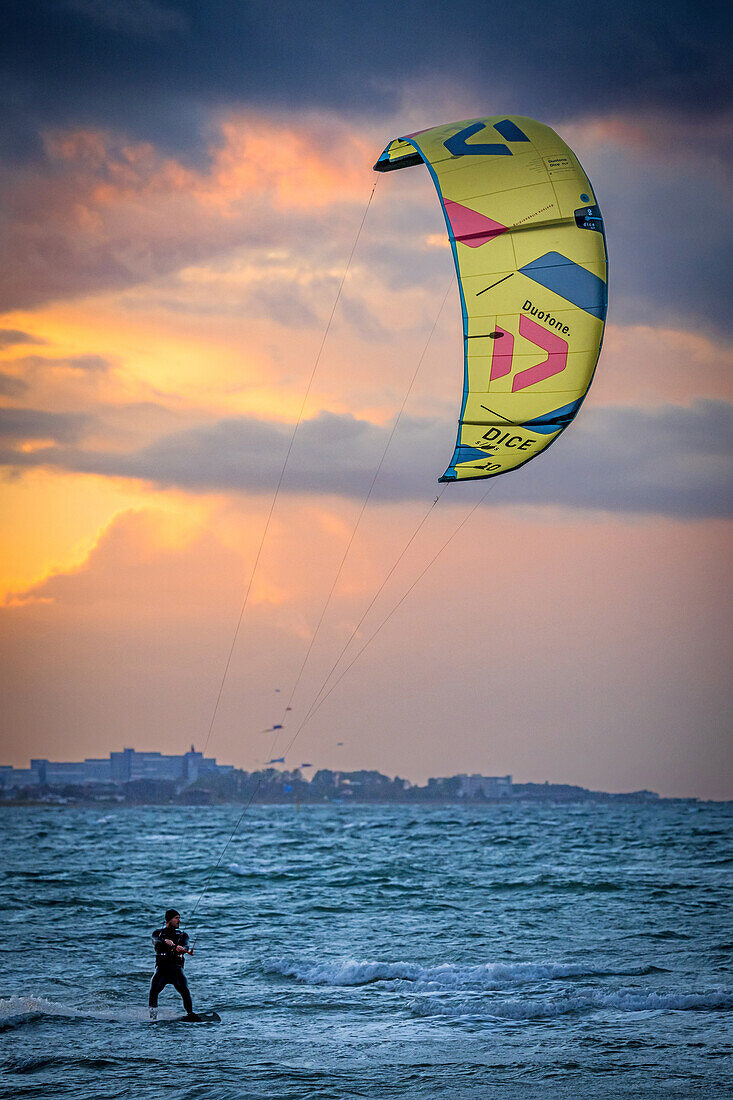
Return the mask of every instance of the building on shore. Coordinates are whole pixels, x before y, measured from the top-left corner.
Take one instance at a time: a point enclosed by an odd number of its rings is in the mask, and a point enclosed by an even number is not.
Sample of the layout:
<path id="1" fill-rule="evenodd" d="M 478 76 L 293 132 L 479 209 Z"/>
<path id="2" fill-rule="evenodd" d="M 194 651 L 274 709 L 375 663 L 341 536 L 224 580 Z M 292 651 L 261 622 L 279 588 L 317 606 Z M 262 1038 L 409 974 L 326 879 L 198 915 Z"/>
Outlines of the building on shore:
<path id="1" fill-rule="evenodd" d="M 190 784 L 206 773 L 228 774 L 234 772 L 234 766 L 218 764 L 215 758 L 205 757 L 192 746 L 189 751 L 181 755 L 165 755 L 159 752 L 138 752 L 130 747 L 113 753 L 107 758 L 88 758 L 79 762 L 56 762 L 45 759 L 32 759 L 29 768 L 23 769 L 0 765 L 0 789 L 46 786 L 75 785 L 99 783 L 124 783 L 142 779 L 153 780 L 164 779 Z"/>
<path id="2" fill-rule="evenodd" d="M 462 774 L 457 777 L 460 782 L 457 796 L 467 799 L 483 798 L 488 799 L 497 799 L 512 796 L 512 776 L 508 775 L 500 777 L 489 777 L 476 774 L 468 775 Z"/>
<path id="3" fill-rule="evenodd" d="M 0 765 L 0 789 L 20 788 L 35 785 L 39 785 L 40 781 L 38 769 L 33 765 L 39 763 L 36 761 L 31 761 L 31 767 L 26 769 L 20 768 L 16 768 L 6 765 Z"/>

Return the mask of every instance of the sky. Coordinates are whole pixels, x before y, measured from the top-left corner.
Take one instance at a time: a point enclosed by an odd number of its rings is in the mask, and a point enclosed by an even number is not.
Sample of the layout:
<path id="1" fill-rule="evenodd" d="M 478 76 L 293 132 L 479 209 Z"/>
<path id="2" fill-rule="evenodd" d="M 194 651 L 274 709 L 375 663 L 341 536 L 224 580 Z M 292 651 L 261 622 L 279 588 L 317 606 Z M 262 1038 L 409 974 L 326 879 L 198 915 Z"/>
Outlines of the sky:
<path id="1" fill-rule="evenodd" d="M 731 798 L 729 578 L 733 401 L 728 273 L 732 136 L 726 7 L 713 3 L 622 0 L 599 17 L 576 1 L 538 3 L 292 0 L 38 0 L 32 5 L 11 0 L 4 9 L 0 127 L 0 358 L 2 762 L 26 767 L 30 756 L 75 760 L 127 746 L 177 753 L 191 745 L 248 770 L 285 751 L 287 767 L 374 768 L 414 780 L 466 772 L 708 798 Z M 452 452 L 462 384 L 460 309 L 440 205 L 424 168 L 377 176 L 371 168 L 389 139 L 435 124 L 488 114 L 526 114 L 553 126 L 580 156 L 604 211 L 610 262 L 608 326 L 596 379 L 576 421 L 551 450 L 520 470 L 490 482 L 449 486 L 432 507 Z"/>

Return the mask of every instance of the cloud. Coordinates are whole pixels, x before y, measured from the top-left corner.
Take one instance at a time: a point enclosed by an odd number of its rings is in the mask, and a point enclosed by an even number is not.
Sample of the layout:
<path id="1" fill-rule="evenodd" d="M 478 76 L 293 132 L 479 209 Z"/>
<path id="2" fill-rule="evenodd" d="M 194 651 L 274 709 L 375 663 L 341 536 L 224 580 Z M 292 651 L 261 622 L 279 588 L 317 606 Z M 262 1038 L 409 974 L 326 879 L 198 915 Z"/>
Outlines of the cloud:
<path id="1" fill-rule="evenodd" d="M 213 579 L 205 594 L 200 587 L 211 570 L 207 569 L 206 555 L 217 560 L 217 565 L 231 575 L 242 565 L 238 556 L 227 550 L 203 531 L 195 536 L 177 531 L 168 518 L 151 509 L 128 509 L 117 514 L 100 535 L 83 562 L 70 570 L 53 572 L 41 582 L 10 597 L 10 603 L 17 605 L 37 601 L 51 601 L 68 605 L 90 605 L 104 602 L 119 609 L 135 607 L 139 613 L 151 614 L 185 601 L 201 609 L 215 592 L 221 609 L 221 585 Z M 199 578 L 194 578 L 194 568 L 199 570 Z"/>
<path id="2" fill-rule="evenodd" d="M 550 505 L 589 510 L 664 515 L 682 518 L 720 517 L 733 515 L 730 472 L 733 443 L 733 405 L 722 401 L 700 401 L 688 408 L 678 406 L 589 408 L 549 451 L 527 466 L 492 483 L 491 498 L 496 505 Z M 136 450 L 122 453 L 80 448 L 74 445 L 81 425 L 75 420 L 69 429 L 71 446 L 6 452 L 5 460 L 17 469 L 42 466 L 146 481 L 156 486 L 197 492 L 270 493 L 277 483 L 293 432 L 291 425 L 239 416 L 175 432 Z M 300 424 L 282 487 L 291 494 L 365 496 L 392 429 L 350 416 L 325 412 Z M 404 417 L 400 424 L 374 491 L 375 500 L 396 501 L 429 497 L 452 452 L 454 426 L 448 421 Z M 461 500 L 477 490 L 477 485 L 448 486 L 449 499 Z M 29 417 L 29 427 L 41 438 L 45 424 Z M 9 420 L 16 439 L 22 436 L 23 423 Z M 48 435 L 53 435 L 54 419 L 48 414 Z M 64 442 L 57 429 L 54 438 Z M 488 483 L 477 484 L 482 492 Z"/>
<path id="3" fill-rule="evenodd" d="M 213 112 L 232 106 L 335 109 L 357 115 L 396 113 L 406 88 L 422 85 L 428 122 L 440 108 L 446 81 L 455 84 L 457 72 L 479 114 L 499 101 L 506 112 L 557 117 L 621 107 L 633 113 L 642 104 L 666 109 L 671 114 L 706 114 L 729 101 L 727 42 L 720 30 L 727 14 L 720 4 L 698 5 L 692 0 L 672 0 L 664 5 L 622 0 L 595 19 L 578 0 L 531 0 L 521 7 L 494 4 L 487 12 L 485 0 L 458 0 L 449 6 L 414 0 L 372 0 L 366 5 L 351 5 L 336 1 L 231 4 L 231 0 L 179 0 L 164 5 L 147 0 L 78 0 L 64 4 L 8 0 L 2 46 L 9 91 L 6 148 L 29 151 L 28 131 L 77 123 L 121 128 L 133 136 L 191 152 L 200 141 Z"/>
<path id="4" fill-rule="evenodd" d="M 621 326 L 611 323 L 606 328 L 601 362 L 593 382 L 590 398 L 593 405 L 664 403 L 685 406 L 696 400 L 707 398 L 733 400 L 733 359 L 730 342 L 715 339 L 703 332 L 692 332 L 677 328 L 665 328 L 655 325 Z"/>
<path id="5" fill-rule="evenodd" d="M 66 0 L 65 6 L 69 11 L 86 17 L 98 26 L 114 32 L 135 37 L 163 39 L 166 34 L 188 30 L 188 21 L 184 14 L 173 8 L 147 0 Z"/>
<path id="6" fill-rule="evenodd" d="M 158 308 L 173 314 L 265 319 L 285 328 L 310 328 L 325 324 L 328 308 L 335 299 L 340 280 L 337 274 L 322 269 L 327 266 L 321 249 L 314 250 L 309 264 L 304 257 L 284 248 L 280 253 L 265 246 L 261 249 L 245 248 L 207 264 L 191 266 L 145 290 L 138 299 L 128 299 L 129 308 Z"/>
<path id="7" fill-rule="evenodd" d="M 578 423 L 539 460 L 517 472 L 515 485 L 502 483 L 492 499 L 507 504 L 515 491 L 519 501 L 536 504 L 551 502 L 576 508 L 673 516 L 680 518 L 729 517 L 733 514 L 733 485 L 730 474 L 733 445 L 733 404 L 721 401 L 697 401 L 689 407 L 662 406 L 639 409 L 618 407 L 587 409 Z"/>
<path id="8" fill-rule="evenodd" d="M 91 354 L 83 354 L 75 356 L 59 357 L 27 356 L 14 360 L 14 365 L 30 369 L 53 370 L 65 370 L 78 371 L 84 373 L 102 373 L 108 371 L 113 364 L 111 360 L 99 355 Z"/>
<path id="9" fill-rule="evenodd" d="M 627 151 L 634 159 L 639 156 L 667 168 L 691 170 L 720 186 L 730 189 L 733 166 L 733 118 L 729 112 L 712 110 L 703 116 L 673 114 L 651 109 L 645 104 L 632 113 L 591 116 L 562 123 L 563 136 L 574 147 L 603 150 L 612 147 L 619 153 Z"/>
<path id="10" fill-rule="evenodd" d="M 14 398 L 22 396 L 29 388 L 27 383 L 22 379 L 5 372 L 0 372 L 0 395 L 7 397 Z"/>
<path id="11" fill-rule="evenodd" d="M 313 327 L 323 315 L 318 292 L 340 275 L 373 179 L 372 164 L 390 129 L 380 133 L 375 121 L 355 131 L 345 116 L 247 111 L 221 116 L 208 130 L 208 160 L 197 167 L 153 144 L 99 129 L 48 131 L 44 138 L 45 159 L 32 167 L 8 168 L 0 176 L 0 199 L 7 217 L 0 249 L 0 307 L 8 310 L 137 286 L 149 288 L 146 299 L 169 310 L 268 318 L 290 327 Z M 716 146 L 714 124 L 707 119 L 699 144 L 693 123 L 683 121 L 676 131 L 665 116 L 648 112 L 637 119 L 605 114 L 559 125 L 591 175 L 604 211 L 610 258 L 610 318 L 621 323 L 656 323 L 683 330 L 725 332 L 730 323 L 726 296 L 727 282 L 729 201 L 720 169 L 731 129 L 720 122 Z M 449 252 L 435 245 L 446 240 L 441 212 L 426 171 L 382 179 L 360 241 L 358 260 L 383 291 L 411 286 L 432 287 L 443 278 Z M 382 339 L 389 326 L 352 291 L 341 312 L 369 338 Z"/>
<path id="12" fill-rule="evenodd" d="M 36 409 L 18 408 L 2 408 L 0 412 L 0 440 L 7 444 L 26 444 L 36 441 L 52 440 L 56 444 L 73 443 L 77 442 L 90 419 L 85 415 L 73 413 L 55 413 Z M 14 464 L 18 458 L 13 451 L 0 452 L 0 462 Z"/>
<path id="13" fill-rule="evenodd" d="M 7 170 L 0 177 L 0 195 L 6 220 L 0 252 L 0 310 L 34 307 L 40 303 L 148 283 L 243 245 L 270 251 L 279 246 L 292 249 L 305 239 L 318 243 L 317 253 L 344 251 L 343 236 L 353 235 L 352 202 L 362 206 L 367 196 L 372 151 L 340 121 L 299 120 L 301 124 L 253 115 L 229 117 L 221 122 L 211 143 L 211 161 L 202 169 L 189 166 L 149 145 L 91 129 L 47 134 L 43 165 Z M 335 162 L 329 142 L 337 139 L 346 162 Z"/>
<path id="14" fill-rule="evenodd" d="M 44 345 L 46 340 L 23 331 L 15 329 L 0 329 L 0 350 L 13 346 L 25 344 Z"/>
<path id="15" fill-rule="evenodd" d="M 682 120 L 676 130 L 671 120 L 652 117 L 629 121 L 621 117 L 607 117 L 559 128 L 562 135 L 575 150 L 594 185 L 603 212 L 609 255 L 609 316 L 619 323 L 660 325 L 702 333 L 730 333 L 732 324 L 727 294 L 730 247 L 731 165 L 730 147 L 733 119 L 710 120 L 697 133 L 698 125 Z"/>

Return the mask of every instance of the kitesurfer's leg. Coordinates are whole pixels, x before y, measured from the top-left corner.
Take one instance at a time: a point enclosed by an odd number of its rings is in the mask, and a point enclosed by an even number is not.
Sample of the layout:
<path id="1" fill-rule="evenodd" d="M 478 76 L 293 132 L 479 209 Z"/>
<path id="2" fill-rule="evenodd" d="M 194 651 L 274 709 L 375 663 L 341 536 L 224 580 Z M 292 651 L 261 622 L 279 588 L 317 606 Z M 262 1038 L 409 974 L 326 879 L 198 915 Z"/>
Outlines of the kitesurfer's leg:
<path id="1" fill-rule="evenodd" d="M 159 994 L 168 982 L 170 980 L 168 976 L 163 973 L 161 969 L 156 968 L 150 984 L 149 997 L 149 1007 L 153 1008 L 157 1007 Z"/>
<path id="2" fill-rule="evenodd" d="M 182 998 L 185 1011 L 189 1016 L 193 1015 L 193 1009 L 191 996 L 185 975 L 182 969 L 170 977 L 170 980 Z"/>

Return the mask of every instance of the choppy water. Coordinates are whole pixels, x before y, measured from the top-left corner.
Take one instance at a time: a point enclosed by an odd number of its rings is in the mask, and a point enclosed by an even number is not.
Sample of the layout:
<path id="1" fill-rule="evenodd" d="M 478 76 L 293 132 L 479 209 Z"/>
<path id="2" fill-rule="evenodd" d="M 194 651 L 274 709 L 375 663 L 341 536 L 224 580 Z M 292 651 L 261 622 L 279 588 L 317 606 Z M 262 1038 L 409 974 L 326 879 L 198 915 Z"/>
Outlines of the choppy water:
<path id="1" fill-rule="evenodd" d="M 218 1097 L 504 1097 L 722 1097 L 731 1095 L 731 879 L 733 806 L 533 807 L 516 805 L 473 809 L 345 806 L 256 808 L 247 815 L 193 922 L 185 920 L 239 813 L 236 808 L 2 809 L 1 885 L 5 911 L 0 994 L 2 1094 L 18 1097 Z M 183 926 L 199 939 L 186 968 L 196 1007 L 219 1010 L 221 1025 L 148 1024 L 145 1005 L 152 958 L 150 932 L 170 904 L 183 911 Z M 162 1015 L 175 1016 L 179 1002 L 170 986 L 161 997 Z"/>

